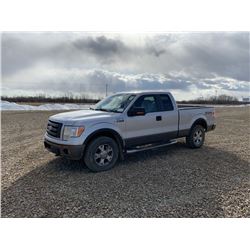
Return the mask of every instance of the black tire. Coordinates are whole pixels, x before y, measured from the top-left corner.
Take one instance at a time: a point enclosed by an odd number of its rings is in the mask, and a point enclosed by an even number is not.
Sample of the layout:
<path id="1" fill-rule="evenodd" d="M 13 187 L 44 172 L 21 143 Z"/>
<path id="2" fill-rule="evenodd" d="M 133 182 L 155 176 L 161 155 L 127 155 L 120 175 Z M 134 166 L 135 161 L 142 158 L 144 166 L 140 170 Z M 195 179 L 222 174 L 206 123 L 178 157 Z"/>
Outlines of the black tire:
<path id="1" fill-rule="evenodd" d="M 203 126 L 199 125 L 194 125 L 191 129 L 191 130 L 189 134 L 186 138 L 186 144 L 191 148 L 200 148 L 204 144 L 205 138 L 205 130 Z"/>
<path id="2" fill-rule="evenodd" d="M 87 147 L 84 157 L 84 161 L 86 165 L 91 171 L 96 172 L 105 171 L 110 169 L 113 168 L 116 163 L 118 159 L 119 154 L 118 147 L 117 143 L 111 138 L 102 136 L 97 138 L 90 142 L 90 143 Z"/>

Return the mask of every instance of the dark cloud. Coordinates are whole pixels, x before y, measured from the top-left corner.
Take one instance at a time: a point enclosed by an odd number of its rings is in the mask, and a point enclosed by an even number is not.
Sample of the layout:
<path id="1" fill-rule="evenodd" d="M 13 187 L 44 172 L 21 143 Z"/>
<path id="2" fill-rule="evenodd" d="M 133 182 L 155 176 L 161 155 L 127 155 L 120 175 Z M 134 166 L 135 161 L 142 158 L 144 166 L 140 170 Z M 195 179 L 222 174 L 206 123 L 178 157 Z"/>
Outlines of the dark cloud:
<path id="1" fill-rule="evenodd" d="M 147 52 L 156 56 L 157 57 L 158 57 L 166 52 L 166 50 L 164 49 L 158 49 L 153 46 L 151 46 L 147 48 Z"/>
<path id="2" fill-rule="evenodd" d="M 96 37 L 90 37 L 77 39 L 76 41 L 73 41 L 73 46 L 74 46 L 79 50 L 83 51 L 84 53 L 87 51 L 98 56 L 98 57 L 114 55 L 121 54 L 128 50 L 124 43 L 121 41 L 117 39 L 113 39 L 107 38 L 104 36 L 100 36 Z"/>

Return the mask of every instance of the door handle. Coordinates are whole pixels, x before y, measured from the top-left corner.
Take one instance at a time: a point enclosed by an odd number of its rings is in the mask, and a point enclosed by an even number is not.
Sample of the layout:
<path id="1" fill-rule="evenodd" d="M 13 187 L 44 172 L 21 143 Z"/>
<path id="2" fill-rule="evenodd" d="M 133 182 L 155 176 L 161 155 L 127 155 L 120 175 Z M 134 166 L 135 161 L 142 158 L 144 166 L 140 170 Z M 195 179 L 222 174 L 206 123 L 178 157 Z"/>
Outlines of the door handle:
<path id="1" fill-rule="evenodd" d="M 156 121 L 161 121 L 162 120 L 162 116 L 156 116 Z"/>

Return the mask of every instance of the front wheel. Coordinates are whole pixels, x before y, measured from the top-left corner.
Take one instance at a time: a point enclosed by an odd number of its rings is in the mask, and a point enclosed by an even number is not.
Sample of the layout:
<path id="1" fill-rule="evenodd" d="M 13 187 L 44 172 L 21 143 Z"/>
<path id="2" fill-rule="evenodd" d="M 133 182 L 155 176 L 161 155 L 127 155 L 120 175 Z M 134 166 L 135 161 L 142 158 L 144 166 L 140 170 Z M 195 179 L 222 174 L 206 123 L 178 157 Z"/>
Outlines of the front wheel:
<path id="1" fill-rule="evenodd" d="M 111 138 L 109 137 L 99 137 L 90 142 L 90 143 L 87 148 L 84 158 L 85 163 L 87 167 L 91 170 L 95 172 L 98 172 L 108 170 L 112 168 L 116 163 L 118 159 L 118 155 L 119 155 L 117 143 Z"/>
<path id="2" fill-rule="evenodd" d="M 199 125 L 195 125 L 191 130 L 189 134 L 186 138 L 186 142 L 189 147 L 192 148 L 199 148 L 204 144 L 205 138 L 205 130 L 203 126 Z"/>

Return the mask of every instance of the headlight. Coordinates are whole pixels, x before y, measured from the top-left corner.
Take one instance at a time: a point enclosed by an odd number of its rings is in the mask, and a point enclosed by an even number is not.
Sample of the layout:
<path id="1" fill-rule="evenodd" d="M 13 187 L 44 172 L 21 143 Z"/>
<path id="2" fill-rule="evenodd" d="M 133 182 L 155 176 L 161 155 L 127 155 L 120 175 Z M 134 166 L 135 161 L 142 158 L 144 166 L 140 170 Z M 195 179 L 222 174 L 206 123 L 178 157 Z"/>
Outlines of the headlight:
<path id="1" fill-rule="evenodd" d="M 80 137 L 82 133 L 83 133 L 85 128 L 83 127 L 66 126 L 65 126 L 64 128 L 63 135 L 63 140 L 68 140 L 73 137 L 73 138 L 76 137 Z"/>

